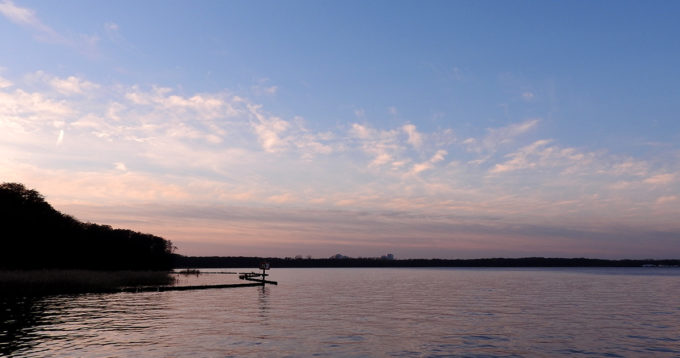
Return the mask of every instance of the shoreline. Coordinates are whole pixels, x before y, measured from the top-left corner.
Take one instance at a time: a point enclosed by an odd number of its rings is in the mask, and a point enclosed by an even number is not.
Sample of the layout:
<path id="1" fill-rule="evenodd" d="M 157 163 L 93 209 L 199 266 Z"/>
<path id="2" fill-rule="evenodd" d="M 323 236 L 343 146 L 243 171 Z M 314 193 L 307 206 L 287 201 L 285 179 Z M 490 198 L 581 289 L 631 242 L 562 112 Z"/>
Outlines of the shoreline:
<path id="1" fill-rule="evenodd" d="M 258 267 L 261 262 L 269 262 L 273 268 L 309 268 L 356 267 L 468 267 L 472 268 L 493 267 L 503 268 L 522 267 L 613 267 L 680 267 L 680 259 L 627 259 L 619 260 L 580 258 L 548 258 L 542 257 L 508 258 L 456 259 L 395 259 L 391 260 L 378 258 L 328 258 L 324 259 L 312 258 L 283 258 L 261 257 L 227 256 L 189 256 L 175 255 L 173 267 L 177 269 L 192 268 L 229 268 Z"/>

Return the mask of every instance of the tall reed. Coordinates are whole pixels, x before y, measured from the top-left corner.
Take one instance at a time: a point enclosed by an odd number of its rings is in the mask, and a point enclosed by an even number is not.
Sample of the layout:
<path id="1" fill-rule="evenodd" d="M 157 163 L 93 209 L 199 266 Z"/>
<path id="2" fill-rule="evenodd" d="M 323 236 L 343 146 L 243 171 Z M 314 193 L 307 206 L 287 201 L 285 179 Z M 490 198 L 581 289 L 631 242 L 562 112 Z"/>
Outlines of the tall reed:
<path id="1" fill-rule="evenodd" d="M 83 270 L 8 270 L 0 272 L 0 296 L 26 296 L 56 294 L 114 292 L 118 291 L 123 287 L 171 285 L 176 280 L 168 271 L 105 271 Z"/>

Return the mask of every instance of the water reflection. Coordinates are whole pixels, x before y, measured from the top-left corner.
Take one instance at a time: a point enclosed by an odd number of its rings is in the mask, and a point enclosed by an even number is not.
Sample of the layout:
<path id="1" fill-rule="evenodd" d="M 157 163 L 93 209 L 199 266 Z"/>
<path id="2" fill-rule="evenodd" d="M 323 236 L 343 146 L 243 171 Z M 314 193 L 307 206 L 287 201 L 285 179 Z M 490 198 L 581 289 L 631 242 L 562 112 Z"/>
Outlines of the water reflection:
<path id="1" fill-rule="evenodd" d="M 0 297 L 0 356 L 10 356 L 16 351 L 22 349 L 30 349 L 32 340 L 28 338 L 39 321 L 42 309 L 42 303 L 40 299 L 32 298 L 14 298 Z"/>
<path id="2" fill-rule="evenodd" d="M 269 297 L 270 291 L 269 293 L 270 288 L 267 286 L 262 286 L 260 290 L 259 289 L 258 301 L 259 307 L 260 317 L 267 318 L 268 318 L 269 304 Z"/>
<path id="3" fill-rule="evenodd" d="M 0 356 L 25 357 L 61 356 L 142 356 L 146 357 L 239 356 L 455 356 L 518 357 L 568 355 L 604 356 L 643 356 L 676 357 L 680 355 L 678 330 L 680 318 L 680 274 L 655 276 L 593 274 L 568 271 L 357 269 L 302 270 L 276 270 L 280 286 L 250 287 L 234 289 L 151 293 L 67 296 L 1 301 Z M 214 275 L 200 280 L 221 280 Z"/>

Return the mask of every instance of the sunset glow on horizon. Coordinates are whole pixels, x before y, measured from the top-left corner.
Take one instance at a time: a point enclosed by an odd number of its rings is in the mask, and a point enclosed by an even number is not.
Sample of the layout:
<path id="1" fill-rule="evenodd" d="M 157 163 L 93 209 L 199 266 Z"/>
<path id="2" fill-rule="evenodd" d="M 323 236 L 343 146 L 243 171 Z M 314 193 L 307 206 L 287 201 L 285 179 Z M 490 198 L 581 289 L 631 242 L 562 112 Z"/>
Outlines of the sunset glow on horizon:
<path id="1" fill-rule="evenodd" d="M 207 256 L 352 256 L 373 257 L 393 253 L 396 258 L 563 257 L 632 258 L 676 258 L 680 256 L 680 27 L 680 2 L 565 2 L 245 1 L 45 2 L 0 0 L 0 182 L 19 182 L 42 193 L 55 208 L 81 220 L 147 232 L 172 240 L 180 254 Z"/>

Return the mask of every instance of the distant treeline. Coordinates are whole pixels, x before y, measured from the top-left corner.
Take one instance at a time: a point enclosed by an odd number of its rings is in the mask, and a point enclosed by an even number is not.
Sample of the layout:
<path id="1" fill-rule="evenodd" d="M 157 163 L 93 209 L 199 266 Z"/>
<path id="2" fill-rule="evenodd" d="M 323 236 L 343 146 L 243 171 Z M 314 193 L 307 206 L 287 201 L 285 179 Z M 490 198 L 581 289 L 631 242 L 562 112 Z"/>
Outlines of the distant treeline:
<path id="1" fill-rule="evenodd" d="M 0 269 L 96 269 L 119 270 L 156 270 L 172 268 L 173 246 L 171 242 L 157 236 L 90 223 L 83 223 L 54 209 L 38 191 L 27 189 L 24 185 L 16 183 L 2 183 L 0 187 Z"/>
<path id="2" fill-rule="evenodd" d="M 320 259 L 307 259 L 244 257 L 202 257 L 175 255 L 174 266 L 178 268 L 256 268 L 262 262 L 269 262 L 273 268 L 304 268 L 337 267 L 640 267 L 644 265 L 673 266 L 680 266 L 680 260 L 613 260 L 578 258 L 547 258 L 539 257 L 515 258 L 453 259 L 417 259 L 389 260 L 373 258 L 350 258 L 336 259 L 332 258 Z"/>

